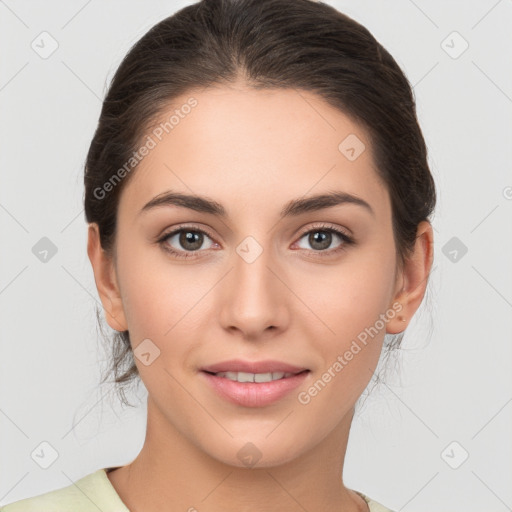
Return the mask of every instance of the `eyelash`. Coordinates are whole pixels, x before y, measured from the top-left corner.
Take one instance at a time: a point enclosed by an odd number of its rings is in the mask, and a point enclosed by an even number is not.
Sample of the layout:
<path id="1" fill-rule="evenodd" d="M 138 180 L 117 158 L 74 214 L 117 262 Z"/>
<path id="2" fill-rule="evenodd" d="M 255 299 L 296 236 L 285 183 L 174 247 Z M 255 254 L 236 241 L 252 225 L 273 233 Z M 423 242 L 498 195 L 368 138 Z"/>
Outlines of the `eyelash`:
<path id="1" fill-rule="evenodd" d="M 313 232 L 326 232 L 333 233 L 339 236 L 343 242 L 341 245 L 334 249 L 326 250 L 312 250 L 309 252 L 313 252 L 321 257 L 328 257 L 346 249 L 346 247 L 355 244 L 355 240 L 344 232 L 329 225 L 322 224 L 317 226 L 314 226 L 300 235 L 299 240 L 305 236 Z M 207 236 L 211 239 L 214 239 L 210 234 L 202 229 L 197 228 L 193 226 L 184 226 L 180 225 L 175 229 L 162 235 L 156 242 L 166 251 L 170 253 L 177 258 L 187 259 L 188 258 L 195 257 L 195 253 L 201 252 L 201 250 L 193 251 L 178 251 L 172 248 L 167 244 L 165 242 L 174 235 L 181 232 L 188 232 L 201 233 Z"/>

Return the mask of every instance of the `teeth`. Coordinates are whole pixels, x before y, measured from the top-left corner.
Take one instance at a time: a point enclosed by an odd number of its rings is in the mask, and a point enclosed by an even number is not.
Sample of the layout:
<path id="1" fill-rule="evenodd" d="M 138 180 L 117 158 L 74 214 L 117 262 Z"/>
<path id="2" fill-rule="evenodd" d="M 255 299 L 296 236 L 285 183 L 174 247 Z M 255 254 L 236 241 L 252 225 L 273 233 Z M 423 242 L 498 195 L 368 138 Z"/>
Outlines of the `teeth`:
<path id="1" fill-rule="evenodd" d="M 254 382 L 268 382 L 274 380 L 278 380 L 284 378 L 285 374 L 284 372 L 272 372 L 274 373 L 252 374 L 247 374 L 251 376 L 254 375 Z"/>
<path id="2" fill-rule="evenodd" d="M 293 373 L 278 372 L 266 373 L 259 373 L 257 374 L 245 372 L 220 372 L 215 375 L 217 376 L 226 378 L 234 381 L 243 382 L 255 382 L 257 383 L 274 381 L 294 375 Z"/>

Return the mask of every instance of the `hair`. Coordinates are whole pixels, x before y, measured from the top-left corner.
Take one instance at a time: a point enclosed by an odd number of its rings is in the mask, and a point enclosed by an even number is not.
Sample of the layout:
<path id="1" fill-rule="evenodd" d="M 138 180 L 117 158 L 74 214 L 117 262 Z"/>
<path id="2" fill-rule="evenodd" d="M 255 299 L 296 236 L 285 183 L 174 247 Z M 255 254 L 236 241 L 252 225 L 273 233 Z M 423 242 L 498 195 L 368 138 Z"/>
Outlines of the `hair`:
<path id="1" fill-rule="evenodd" d="M 361 125 L 367 132 L 378 176 L 386 186 L 391 200 L 393 233 L 397 257 L 397 268 L 401 268 L 414 249 L 418 224 L 429 219 L 436 202 L 435 184 L 427 162 L 427 149 L 417 118 L 413 91 L 406 77 L 395 60 L 364 26 L 329 5 L 309 0 L 202 0 L 180 10 L 155 25 L 130 48 L 111 80 L 85 162 L 84 182 L 85 186 L 84 203 L 86 222 L 98 224 L 102 249 L 115 256 L 116 217 L 120 196 L 133 171 L 109 189 L 107 200 L 97 192 L 113 181 L 139 147 L 148 130 L 176 98 L 193 90 L 216 85 L 228 85 L 241 80 L 254 89 L 296 89 L 314 93 Z M 138 376 L 128 331 L 116 332 L 108 342 L 111 349 L 111 368 L 122 402 L 128 405 L 122 388 Z M 388 350 L 400 347 L 403 335 L 402 331 L 387 346 Z"/>

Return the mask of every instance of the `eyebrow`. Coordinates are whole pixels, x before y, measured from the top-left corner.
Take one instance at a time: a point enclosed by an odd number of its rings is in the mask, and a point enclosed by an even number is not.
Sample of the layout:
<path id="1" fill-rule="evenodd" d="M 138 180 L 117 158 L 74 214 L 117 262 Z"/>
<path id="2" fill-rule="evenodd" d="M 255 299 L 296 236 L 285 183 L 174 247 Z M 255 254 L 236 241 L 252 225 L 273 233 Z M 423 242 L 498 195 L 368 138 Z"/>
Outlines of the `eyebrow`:
<path id="1" fill-rule="evenodd" d="M 295 199 L 288 202 L 283 208 L 280 213 L 280 218 L 297 216 L 307 212 L 311 212 L 344 204 L 352 204 L 360 206 L 367 210 L 371 215 L 375 217 L 375 213 L 369 203 L 358 197 L 342 191 L 334 191 L 304 198 Z M 155 208 L 172 205 L 187 208 L 196 211 L 215 215 L 223 218 L 227 217 L 227 213 L 224 207 L 219 203 L 205 196 L 185 194 L 179 192 L 167 191 L 150 200 L 147 204 L 144 205 L 139 214 Z"/>

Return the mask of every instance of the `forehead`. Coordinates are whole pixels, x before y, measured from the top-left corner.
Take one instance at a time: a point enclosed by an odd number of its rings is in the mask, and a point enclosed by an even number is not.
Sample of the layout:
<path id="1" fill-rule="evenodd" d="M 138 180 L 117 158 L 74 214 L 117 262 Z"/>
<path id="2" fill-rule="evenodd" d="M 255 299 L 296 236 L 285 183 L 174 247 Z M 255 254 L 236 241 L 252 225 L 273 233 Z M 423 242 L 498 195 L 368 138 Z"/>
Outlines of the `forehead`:
<path id="1" fill-rule="evenodd" d="M 147 201 L 167 190 L 173 190 L 212 197 L 225 205 L 227 210 L 266 206 L 277 209 L 289 199 L 331 190 L 341 190 L 361 197 L 369 201 L 380 216 L 389 212 L 388 195 L 374 168 L 374 163 L 367 133 L 360 125 L 313 93 L 294 89 L 257 90 L 244 86 L 218 86 L 190 92 L 174 100 L 155 123 L 143 139 L 151 138 L 153 147 L 139 164 L 121 196 L 121 202 L 138 211 Z"/>

